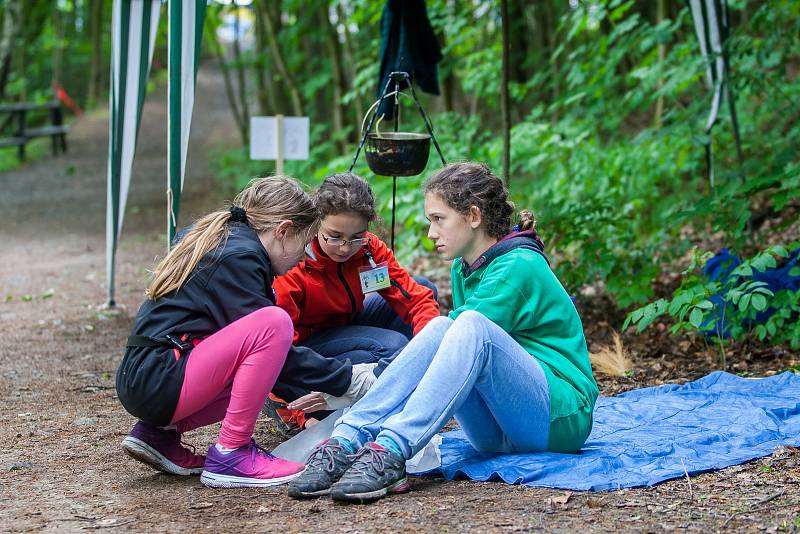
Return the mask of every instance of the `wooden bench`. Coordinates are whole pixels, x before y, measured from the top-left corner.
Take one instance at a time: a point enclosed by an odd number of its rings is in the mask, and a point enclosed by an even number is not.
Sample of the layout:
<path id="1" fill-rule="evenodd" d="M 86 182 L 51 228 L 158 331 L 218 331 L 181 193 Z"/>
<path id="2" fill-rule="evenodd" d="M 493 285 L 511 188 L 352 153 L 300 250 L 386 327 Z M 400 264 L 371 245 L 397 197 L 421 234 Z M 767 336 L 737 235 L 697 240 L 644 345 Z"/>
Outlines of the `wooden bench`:
<path id="1" fill-rule="evenodd" d="M 67 150 L 66 137 L 69 128 L 63 124 L 63 115 L 59 101 L 54 100 L 43 104 L 29 103 L 0 104 L 0 115 L 8 113 L 8 117 L 0 127 L 0 132 L 4 131 L 12 124 L 16 125 L 10 137 L 0 137 L 0 148 L 18 147 L 18 160 L 25 161 L 25 146 L 32 138 L 51 136 L 53 156 L 57 154 L 60 149 L 64 154 Z M 27 127 L 29 113 L 43 110 L 48 111 L 50 125 L 32 128 Z"/>

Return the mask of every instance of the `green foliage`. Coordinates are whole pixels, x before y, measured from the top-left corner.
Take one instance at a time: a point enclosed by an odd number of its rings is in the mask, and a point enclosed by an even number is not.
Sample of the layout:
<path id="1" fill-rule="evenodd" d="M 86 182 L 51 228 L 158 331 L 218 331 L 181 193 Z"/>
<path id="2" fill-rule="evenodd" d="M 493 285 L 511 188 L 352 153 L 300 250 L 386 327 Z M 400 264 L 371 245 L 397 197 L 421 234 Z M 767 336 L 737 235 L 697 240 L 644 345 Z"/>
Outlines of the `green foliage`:
<path id="1" fill-rule="evenodd" d="M 779 260 L 788 257 L 791 251 L 800 247 L 800 242 L 793 242 L 789 246 L 773 245 L 742 261 L 724 281 L 711 281 L 702 272 L 702 267 L 713 253 L 694 249 L 691 263 L 686 271 L 680 287 L 674 291 L 670 299 L 659 299 L 635 310 L 628 315 L 623 326 L 635 325 L 637 334 L 642 332 L 660 317 L 667 316 L 673 321 L 671 333 L 696 332 L 717 338 L 728 337 L 737 343 L 753 337 L 759 340 L 777 344 L 786 343 L 794 349 L 800 347 L 800 292 L 783 289 L 775 293 L 766 287 L 766 283 L 752 280 L 753 274 L 775 268 Z M 761 324 L 757 324 L 757 316 L 770 308 L 772 313 Z M 790 270 L 790 276 L 800 276 L 800 266 Z M 716 308 L 711 299 L 714 295 L 721 299 L 721 303 Z M 718 330 L 721 324 L 725 325 L 725 333 Z"/>
<path id="2" fill-rule="evenodd" d="M 50 141 L 46 138 L 41 138 L 33 140 L 26 145 L 26 161 L 34 161 L 48 153 Z M 12 147 L 0 150 L 0 172 L 6 172 L 17 168 L 24 164 L 17 159 L 17 147 Z"/>

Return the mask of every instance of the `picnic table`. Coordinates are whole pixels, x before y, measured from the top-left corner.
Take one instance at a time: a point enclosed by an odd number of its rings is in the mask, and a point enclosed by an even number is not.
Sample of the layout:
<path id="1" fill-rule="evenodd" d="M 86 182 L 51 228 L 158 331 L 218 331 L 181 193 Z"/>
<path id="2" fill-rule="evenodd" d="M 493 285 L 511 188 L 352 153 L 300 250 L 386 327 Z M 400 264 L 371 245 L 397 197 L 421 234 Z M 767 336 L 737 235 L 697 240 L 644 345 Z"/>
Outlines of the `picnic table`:
<path id="1" fill-rule="evenodd" d="M 7 130 L 10 125 L 15 124 L 10 136 L 0 138 L 0 148 L 18 147 L 18 160 L 25 161 L 25 146 L 32 138 L 50 136 L 52 143 L 52 152 L 55 156 L 60 149 L 64 154 L 67 150 L 66 137 L 69 128 L 63 123 L 63 115 L 59 100 L 54 100 L 44 103 L 24 103 L 0 104 L 0 116 L 8 115 L 0 128 L 0 132 Z M 28 127 L 28 115 L 40 111 L 47 111 L 49 124 L 36 127 Z"/>

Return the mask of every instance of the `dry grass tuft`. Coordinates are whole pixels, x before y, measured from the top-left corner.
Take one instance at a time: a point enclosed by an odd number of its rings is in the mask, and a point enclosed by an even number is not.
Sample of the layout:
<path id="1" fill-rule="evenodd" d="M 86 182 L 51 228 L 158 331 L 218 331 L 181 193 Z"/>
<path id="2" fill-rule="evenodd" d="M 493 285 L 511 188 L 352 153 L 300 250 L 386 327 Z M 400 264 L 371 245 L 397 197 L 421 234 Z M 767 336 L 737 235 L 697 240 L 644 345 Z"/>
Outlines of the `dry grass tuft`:
<path id="1" fill-rule="evenodd" d="M 602 374 L 613 376 L 626 376 L 633 369 L 633 364 L 628 352 L 623 346 L 622 341 L 618 333 L 614 331 L 613 336 L 613 346 L 603 345 L 596 351 L 590 353 L 590 361 L 595 372 Z"/>

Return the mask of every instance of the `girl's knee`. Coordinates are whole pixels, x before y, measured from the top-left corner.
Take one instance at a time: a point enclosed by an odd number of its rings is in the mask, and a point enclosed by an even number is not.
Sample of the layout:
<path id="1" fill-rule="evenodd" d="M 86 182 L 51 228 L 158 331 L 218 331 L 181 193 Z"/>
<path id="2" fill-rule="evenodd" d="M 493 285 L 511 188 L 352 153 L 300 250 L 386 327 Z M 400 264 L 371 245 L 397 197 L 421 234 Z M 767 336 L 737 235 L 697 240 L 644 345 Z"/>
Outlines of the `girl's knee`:
<path id="1" fill-rule="evenodd" d="M 293 337 L 294 328 L 292 321 L 287 312 L 278 306 L 268 306 L 255 311 L 250 315 L 266 332 L 270 332 L 281 340 L 287 339 L 290 345 Z"/>
<path id="2" fill-rule="evenodd" d="M 438 316 L 433 319 L 429 321 L 425 328 L 440 328 L 447 329 L 453 324 L 453 320 L 446 316 Z"/>
<path id="3" fill-rule="evenodd" d="M 277 322 L 282 322 L 291 324 L 291 320 L 287 312 L 282 308 L 278 306 L 267 306 L 254 311 L 251 315 L 255 316 L 264 321 Z"/>
<path id="4" fill-rule="evenodd" d="M 488 327 L 493 324 L 488 318 L 479 312 L 472 310 L 466 310 L 459 315 L 453 322 L 453 330 L 457 336 L 463 339 L 485 339 L 489 336 Z"/>
<path id="5" fill-rule="evenodd" d="M 471 325 L 482 324 L 488 321 L 488 320 L 484 315 L 477 311 L 473 310 L 466 310 L 459 315 L 455 320 L 455 323 L 458 324 L 467 323 Z"/>

